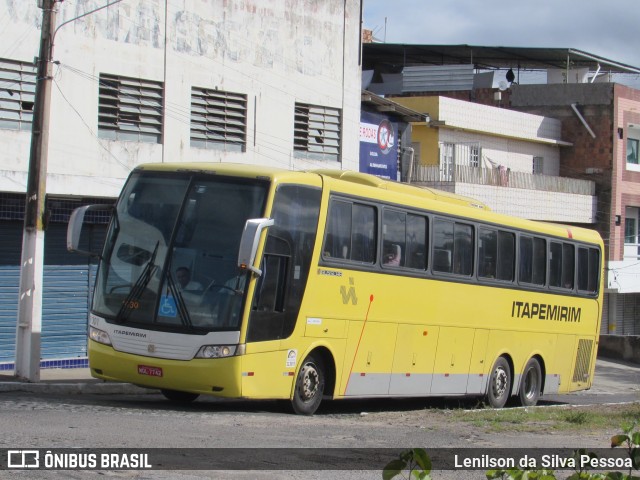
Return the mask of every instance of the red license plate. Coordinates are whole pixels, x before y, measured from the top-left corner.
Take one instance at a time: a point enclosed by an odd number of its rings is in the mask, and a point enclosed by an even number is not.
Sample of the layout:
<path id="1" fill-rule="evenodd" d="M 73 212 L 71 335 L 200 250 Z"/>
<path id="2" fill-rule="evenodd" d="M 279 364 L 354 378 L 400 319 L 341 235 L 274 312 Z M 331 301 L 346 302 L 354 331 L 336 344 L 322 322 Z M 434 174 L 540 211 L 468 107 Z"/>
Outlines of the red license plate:
<path id="1" fill-rule="evenodd" d="M 142 375 L 153 376 L 158 377 L 162 377 L 163 375 L 162 369 L 158 367 L 149 366 L 143 365 L 138 365 L 138 373 Z"/>

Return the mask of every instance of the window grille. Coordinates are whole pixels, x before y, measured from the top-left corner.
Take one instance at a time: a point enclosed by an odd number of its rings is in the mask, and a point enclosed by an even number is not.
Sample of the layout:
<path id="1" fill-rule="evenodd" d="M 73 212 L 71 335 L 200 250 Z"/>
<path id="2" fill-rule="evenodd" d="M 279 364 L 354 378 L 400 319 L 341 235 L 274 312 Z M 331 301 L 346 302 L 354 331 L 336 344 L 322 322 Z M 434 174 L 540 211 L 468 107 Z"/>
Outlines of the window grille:
<path id="1" fill-rule="evenodd" d="M 35 99 L 36 81 L 36 68 L 34 64 L 6 59 L 0 59 L 0 128 L 20 130 L 31 130 L 33 119 L 33 111 Z"/>
<path id="2" fill-rule="evenodd" d="M 532 169 L 532 173 L 535 175 L 541 175 L 543 174 L 544 162 L 544 158 L 542 157 L 537 156 L 533 157 Z"/>
<path id="3" fill-rule="evenodd" d="M 192 87 L 191 100 L 191 121 L 190 132 L 191 146 L 203 148 L 219 148 L 232 151 L 246 151 L 247 101 L 247 95 L 208 89 Z"/>
<path id="4" fill-rule="evenodd" d="M 163 83 L 148 80 L 129 78 L 106 74 L 100 74 L 98 125 L 98 134 L 100 138 L 156 143 L 161 143 L 162 139 L 163 113 Z"/>
<path id="5" fill-rule="evenodd" d="M 480 147 L 477 145 L 470 145 L 469 148 L 469 163 L 471 167 L 476 167 L 476 168 L 480 166 Z"/>
<path id="6" fill-rule="evenodd" d="M 294 151 L 309 158 L 338 161 L 340 153 L 341 131 L 341 109 L 296 103 L 295 108 L 294 131 Z"/>

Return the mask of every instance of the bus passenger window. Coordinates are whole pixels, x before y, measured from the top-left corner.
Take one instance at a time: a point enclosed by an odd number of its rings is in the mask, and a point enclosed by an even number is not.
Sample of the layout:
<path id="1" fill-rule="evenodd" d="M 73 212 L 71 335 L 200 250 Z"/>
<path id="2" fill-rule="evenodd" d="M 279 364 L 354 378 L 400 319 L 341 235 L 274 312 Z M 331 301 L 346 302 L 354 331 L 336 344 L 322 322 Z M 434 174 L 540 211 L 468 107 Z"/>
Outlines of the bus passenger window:
<path id="1" fill-rule="evenodd" d="M 478 276 L 480 277 L 493 279 L 496 278 L 496 261 L 498 253 L 497 244 L 497 234 L 496 230 L 480 228 L 479 233 L 479 246 L 478 259 L 479 265 Z"/>
<path id="2" fill-rule="evenodd" d="M 334 258 L 374 264 L 376 257 L 377 240 L 376 235 L 377 227 L 375 207 L 333 199 L 331 203 L 323 252 L 325 258 Z"/>
<path id="3" fill-rule="evenodd" d="M 406 250 L 405 248 L 406 230 L 406 213 L 385 209 L 383 215 L 383 257 L 382 259 L 383 265 L 392 266 L 404 266 L 405 260 L 403 254 Z"/>
<path id="4" fill-rule="evenodd" d="M 545 284 L 546 266 L 546 240 L 536 237 L 521 236 L 519 242 L 520 249 L 519 272 L 519 281 L 523 283 L 528 283 L 542 286 Z"/>
<path id="5" fill-rule="evenodd" d="M 515 259 L 515 236 L 513 233 L 502 231 L 498 231 L 498 254 L 497 277 L 499 280 L 510 281 L 514 281 Z"/>
<path id="6" fill-rule="evenodd" d="M 474 248 L 473 235 L 473 226 L 442 219 L 436 219 L 434 222 L 434 235 L 433 270 L 437 272 L 451 273 L 469 276 L 473 273 L 473 252 Z"/>
<path id="7" fill-rule="evenodd" d="M 575 263 L 575 249 L 573 245 L 567 243 L 551 242 L 550 247 L 549 270 L 550 268 L 550 286 L 555 287 L 569 289 L 573 289 L 574 285 Z"/>
<path id="8" fill-rule="evenodd" d="M 473 271 L 473 254 L 474 250 L 473 233 L 473 226 L 457 223 L 456 222 L 454 233 L 454 258 L 453 273 L 468 276 L 472 275 Z"/>
<path id="9" fill-rule="evenodd" d="M 454 223 L 450 221 L 439 219 L 435 219 L 433 226 L 433 268 L 434 272 L 451 273 L 452 271 L 453 241 Z"/>
<path id="10" fill-rule="evenodd" d="M 347 259 L 350 253 L 349 248 L 351 241 L 351 229 L 352 203 L 334 200 L 331 203 L 327 228 L 327 233 L 323 250 L 325 257 L 329 257 L 341 259 Z"/>
<path id="11" fill-rule="evenodd" d="M 574 289 L 575 271 L 575 249 L 573 245 L 567 243 L 563 243 L 563 252 L 562 275 L 562 288 Z"/>
<path id="12" fill-rule="evenodd" d="M 549 280 L 550 286 L 555 287 L 562 287 L 562 244 L 555 242 L 551 242 L 550 246 L 549 259 Z"/>
<path id="13" fill-rule="evenodd" d="M 578 290 L 592 293 L 596 292 L 598 288 L 599 274 L 599 251 L 594 248 L 584 248 L 580 247 L 578 250 L 578 262 L 577 266 L 578 274 Z"/>
<path id="14" fill-rule="evenodd" d="M 425 270 L 427 267 L 427 251 L 428 223 L 426 217 L 408 214 L 407 217 L 407 231 L 406 244 L 405 267 L 415 269 Z"/>
<path id="15" fill-rule="evenodd" d="M 353 230 L 351 242 L 353 251 L 351 256 L 351 260 L 369 263 L 374 263 L 376 258 L 376 218 L 375 209 L 369 206 L 353 204 Z"/>

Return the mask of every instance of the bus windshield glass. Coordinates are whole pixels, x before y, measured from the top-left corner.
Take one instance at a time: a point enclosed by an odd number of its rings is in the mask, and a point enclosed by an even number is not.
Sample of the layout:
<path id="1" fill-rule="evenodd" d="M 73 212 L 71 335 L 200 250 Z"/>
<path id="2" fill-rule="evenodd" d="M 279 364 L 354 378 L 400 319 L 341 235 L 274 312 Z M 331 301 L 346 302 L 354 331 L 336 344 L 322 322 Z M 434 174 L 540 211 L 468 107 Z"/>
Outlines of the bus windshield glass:
<path id="1" fill-rule="evenodd" d="M 97 280 L 92 311 L 110 321 L 133 326 L 183 332 L 196 332 L 239 329 L 247 273 L 237 268 L 238 247 L 246 219 L 260 217 L 264 210 L 268 184 L 262 181 L 183 173 L 135 172 L 129 180 L 119 200 L 109 231 Z"/>

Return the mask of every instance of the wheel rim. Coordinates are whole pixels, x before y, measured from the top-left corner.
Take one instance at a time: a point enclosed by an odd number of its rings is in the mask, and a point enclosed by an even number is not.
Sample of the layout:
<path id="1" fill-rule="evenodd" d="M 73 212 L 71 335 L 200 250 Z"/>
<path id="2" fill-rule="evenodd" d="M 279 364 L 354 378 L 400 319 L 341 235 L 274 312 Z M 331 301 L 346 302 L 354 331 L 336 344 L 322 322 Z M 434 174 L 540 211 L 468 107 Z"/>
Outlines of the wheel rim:
<path id="1" fill-rule="evenodd" d="M 495 372 L 495 376 L 493 384 L 493 389 L 495 397 L 498 398 L 502 397 L 505 393 L 507 389 L 508 383 L 508 375 L 506 371 L 502 367 L 498 367 Z"/>
<path id="2" fill-rule="evenodd" d="M 301 394 L 303 401 L 308 401 L 314 398 L 318 391 L 319 387 L 319 374 L 314 364 L 308 364 L 303 367 L 302 373 Z"/>
<path id="3" fill-rule="evenodd" d="M 535 397 L 537 389 L 537 376 L 535 373 L 534 368 L 530 368 L 525 375 L 523 386 L 524 395 L 526 399 L 530 399 Z"/>

